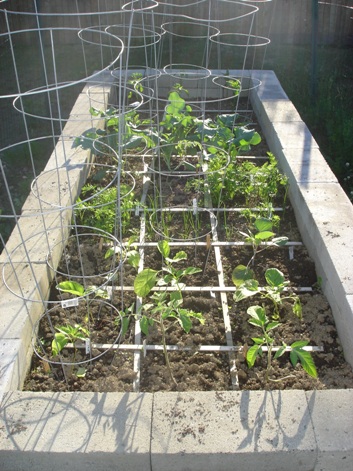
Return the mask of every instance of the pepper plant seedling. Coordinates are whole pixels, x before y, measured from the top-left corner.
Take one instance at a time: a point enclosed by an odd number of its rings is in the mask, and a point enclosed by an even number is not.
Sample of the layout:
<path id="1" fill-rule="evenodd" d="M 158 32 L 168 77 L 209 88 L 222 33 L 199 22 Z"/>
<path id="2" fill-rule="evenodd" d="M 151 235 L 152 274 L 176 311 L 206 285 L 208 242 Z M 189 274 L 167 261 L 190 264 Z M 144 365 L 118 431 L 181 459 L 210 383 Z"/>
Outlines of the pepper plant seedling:
<path id="1" fill-rule="evenodd" d="M 54 334 L 54 338 L 52 342 L 52 352 L 53 356 L 57 356 L 68 343 L 73 343 L 75 348 L 75 342 L 79 340 L 84 340 L 90 336 L 89 331 L 80 324 L 75 324 L 74 326 L 70 325 L 56 327 L 57 332 Z M 76 347 L 75 349 L 75 356 L 76 354 Z"/>
<path id="2" fill-rule="evenodd" d="M 266 314 L 265 308 L 258 305 L 248 307 L 247 312 L 250 316 L 249 323 L 252 325 L 261 329 L 262 336 L 252 338 L 254 345 L 249 348 L 246 353 L 246 359 L 249 368 L 253 367 L 257 358 L 263 354 L 263 347 L 267 346 L 267 363 L 265 377 L 267 381 L 273 381 L 277 382 L 294 376 L 290 375 L 277 379 L 271 378 L 272 368 L 272 359 L 277 359 L 283 355 L 287 350 L 287 345 L 283 343 L 283 345 L 277 350 L 272 358 L 274 343 L 274 339 L 272 335 L 273 330 L 282 325 L 276 321 L 270 321 Z M 309 342 L 303 340 L 294 342 L 290 346 L 290 359 L 293 366 L 295 367 L 299 361 L 301 365 L 308 375 L 315 378 L 317 377 L 317 371 L 311 355 L 305 348 Z"/>
<path id="3" fill-rule="evenodd" d="M 280 308 L 284 300 L 292 301 L 292 311 L 298 318 L 302 318 L 302 308 L 299 296 L 297 294 L 285 291 L 289 283 L 285 278 L 282 272 L 275 268 L 266 269 L 265 276 L 267 283 L 263 288 L 260 288 L 258 281 L 254 279 L 253 271 L 242 265 L 238 265 L 233 271 L 232 276 L 232 280 L 237 288 L 234 294 L 233 298 L 235 302 L 238 302 L 249 297 L 259 294 L 264 299 L 270 300 L 272 302 L 274 309 L 272 317 L 274 319 L 279 319 Z"/>
<path id="4" fill-rule="evenodd" d="M 57 284 L 56 287 L 59 291 L 71 294 L 78 297 L 84 297 L 88 296 L 94 292 L 95 297 L 100 297 L 106 299 L 109 297 L 107 291 L 100 289 L 96 290 L 96 286 L 92 285 L 86 288 L 82 285 L 80 283 L 68 280 L 66 280 Z"/>

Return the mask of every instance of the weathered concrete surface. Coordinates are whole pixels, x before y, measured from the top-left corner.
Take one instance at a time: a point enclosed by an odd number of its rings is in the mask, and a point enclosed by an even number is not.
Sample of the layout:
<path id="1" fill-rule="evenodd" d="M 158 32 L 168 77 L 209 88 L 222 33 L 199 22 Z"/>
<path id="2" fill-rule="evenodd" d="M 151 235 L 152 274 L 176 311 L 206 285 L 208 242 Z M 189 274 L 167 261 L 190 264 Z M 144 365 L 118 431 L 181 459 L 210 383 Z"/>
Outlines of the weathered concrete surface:
<path id="1" fill-rule="evenodd" d="M 351 471 L 353 468 L 353 420 L 352 397 L 352 390 L 310 391 L 305 393 L 308 401 L 308 406 L 310 413 L 315 436 L 317 451 L 317 460 L 315 471 Z"/>
<path id="2" fill-rule="evenodd" d="M 95 393 L 40 393 L 12 392 L 4 395 L 1 405 L 0 416 L 0 471 L 20 471 L 25 470 L 46 471 L 50 470 L 75 471 L 83 471 L 89 469 L 100 471 L 116 470 L 123 471 L 150 471 L 150 436 L 152 413 L 152 394 L 118 393 L 103 394 Z"/>
<path id="3" fill-rule="evenodd" d="M 91 469 L 102 471 L 166 471 L 203 471 L 208 468 L 214 471 L 245 471 L 259 469 L 266 471 L 351 471 L 353 459 L 353 415 L 351 407 L 352 390 L 348 390 L 332 391 L 270 391 L 166 393 L 35 393 L 14 391 L 0 395 L 0 470 L 5 471 L 70 471 L 84 471 Z"/>
<path id="4" fill-rule="evenodd" d="M 314 469 L 317 453 L 314 432 L 304 391 L 246 392 L 212 392 L 155 394 L 154 399 L 152 430 L 151 461 L 153 471 L 180 471 L 185 470 L 202 471 L 209 469 L 220 471 L 246 471 L 258 469 L 265 470 L 309 471 Z"/>

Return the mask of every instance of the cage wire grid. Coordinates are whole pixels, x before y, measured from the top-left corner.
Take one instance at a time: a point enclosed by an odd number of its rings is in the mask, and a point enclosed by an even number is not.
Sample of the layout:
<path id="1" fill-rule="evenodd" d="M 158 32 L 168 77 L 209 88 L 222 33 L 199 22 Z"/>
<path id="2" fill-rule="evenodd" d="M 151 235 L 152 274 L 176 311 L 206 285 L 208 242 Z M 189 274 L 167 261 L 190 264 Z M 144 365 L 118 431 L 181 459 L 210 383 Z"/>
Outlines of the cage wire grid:
<path id="1" fill-rule="evenodd" d="M 218 286 L 185 286 L 182 292 L 201 292 L 210 297 L 219 296 L 224 324 L 225 344 L 194 347 L 200 351 L 228 353 L 231 389 L 239 389 L 235 358 L 242 347 L 234 346 L 227 297 L 234 288 L 225 285 L 221 252 L 222 245 L 234 246 L 241 243 L 219 241 L 217 229 L 217 212 L 208 193 L 201 203 L 195 199 L 183 205 L 174 204 L 165 197 L 165 180 L 172 177 L 185 180 L 195 177 L 195 172 L 181 171 L 178 166 L 164 171 L 162 155 L 168 145 L 157 140 L 152 148 L 143 148 L 127 157 L 125 125 L 130 113 L 143 113 L 145 129 L 159 136 L 163 133 L 162 125 L 170 91 L 179 84 L 193 89 L 193 94 L 183 97 L 190 108 L 204 123 L 211 106 L 218 112 L 235 96 L 226 81 L 234 80 L 244 92 L 251 78 L 245 64 L 253 62 L 260 48 L 265 49 L 271 40 L 256 34 L 256 22 L 262 8 L 271 7 L 271 1 L 192 0 L 159 2 L 152 0 L 135 0 L 128 3 L 97 1 L 97 11 L 81 11 L 82 2 L 72 2 L 72 11 L 40 12 L 34 0 L 33 11 L 19 12 L 0 10 L 7 30 L 0 35 L 0 40 L 12 62 L 11 86 L 0 100 L 10 100 L 21 117 L 25 139 L 0 149 L 1 196 L 7 200 L 7 212 L 0 215 L 0 219 L 13 221 L 16 242 L 7 243 L 1 234 L 4 257 L 2 279 L 7 288 L 26 305 L 33 328 L 33 350 L 42 361 L 62 369 L 66 382 L 68 368 L 89 365 L 109 351 L 133 352 L 135 377 L 132 389 L 139 392 L 141 380 L 141 356 L 150 351 L 162 350 L 164 346 L 146 344 L 137 320 L 131 344 L 123 343 L 123 312 L 127 295 L 133 293 L 133 287 L 124 283 L 128 242 L 123 229 L 123 200 L 134 191 L 137 178 L 142 180 L 141 200 L 129 210 L 139 221 L 138 239 L 134 242 L 139 253 L 138 273 L 145 269 L 145 247 L 156 247 L 158 239 L 168 239 L 171 247 L 188 247 L 195 251 L 200 248 L 213 252 L 218 275 Z M 55 340 L 57 316 L 64 312 L 74 325 L 84 323 L 87 327 L 80 337 L 83 342 L 77 347 L 71 342 L 65 346 L 76 353 L 70 357 L 60 351 L 53 360 L 47 353 L 39 333 L 41 321 L 46 323 L 51 336 Z M 203 213 L 209 221 L 207 229 L 200 236 L 194 235 L 187 240 L 169 236 L 151 223 L 151 213 L 154 217 L 174 212 L 196 216 Z M 108 207 L 117 215 L 111 232 L 80 224 L 78 216 L 82 203 L 91 208 L 104 207 L 106 203 L 96 203 L 98 198 L 113 189 L 116 193 L 115 201 Z M 18 209 L 6 157 L 15 153 L 24 155 L 32 178 L 30 194 L 22 209 Z M 48 287 L 42 283 L 42 273 L 37 267 L 43 267 L 50 274 L 51 286 L 57 286 L 63 279 L 81 283 L 84 290 L 73 298 L 63 294 L 61 300 L 50 298 Z M 38 69 L 38 81 L 28 88 L 26 73 L 19 56 L 22 44 L 29 41 L 34 45 L 36 55 L 30 58 Z M 102 316 L 120 320 L 113 341 L 90 336 L 92 323 Z M 94 272 L 83 248 L 86 244 L 95 257 L 109 249 L 116 255 L 107 261 L 104 273 Z M 86 197 L 79 194 L 84 183 L 94 171 L 106 175 L 105 185 Z M 201 45 L 197 57 L 184 53 L 182 62 L 176 59 L 180 40 Z M 37 153 L 44 141 L 53 151 L 45 169 L 37 170 Z M 71 112 L 65 109 L 66 94 L 72 90 L 75 96 L 85 96 L 85 108 L 75 105 Z M 216 75 L 210 67 L 210 57 L 215 50 L 219 71 L 241 70 L 240 76 L 233 77 L 224 72 Z M 223 60 L 223 48 L 242 51 L 233 65 Z M 66 62 L 68 48 L 73 48 L 78 66 L 74 72 Z M 107 120 L 115 120 L 117 133 L 109 136 L 103 133 Z M 128 160 L 139 161 L 140 167 L 136 173 L 126 169 Z M 41 316 L 32 317 L 29 307 L 35 303 L 41 305 Z M 209 170 L 205 161 L 196 178 L 204 180 Z M 137 317 L 145 300 L 137 296 L 135 300 L 135 313 Z M 189 351 L 189 346 L 167 345 L 168 351 Z M 68 247 L 73 250 L 78 262 L 78 268 L 72 268 Z M 31 290 L 22 289 L 23 276 L 31 281 Z M 212 98 L 208 94 L 210 82 L 218 87 Z M 78 307 L 86 307 L 86 319 L 80 319 Z M 231 7 L 232 17 L 224 15 L 223 6 Z M 240 92 L 235 99 L 234 112 L 238 112 Z M 17 29 L 21 22 L 32 25 L 26 29 Z M 99 297 L 103 291 L 111 293 L 106 300 Z M 46 128 L 46 134 L 36 135 L 38 128 Z M 155 234 L 155 241 L 147 240 L 150 231 Z M 153 195 L 153 208 L 149 204 L 148 193 Z M 290 248 L 300 244 L 292 241 Z M 201 144 L 207 154 L 207 144 Z M 253 79 L 253 87 L 260 84 Z M 136 80 L 132 73 L 140 74 Z M 226 156 L 226 166 L 231 160 Z M 238 207 L 227 211 L 239 211 Z"/>

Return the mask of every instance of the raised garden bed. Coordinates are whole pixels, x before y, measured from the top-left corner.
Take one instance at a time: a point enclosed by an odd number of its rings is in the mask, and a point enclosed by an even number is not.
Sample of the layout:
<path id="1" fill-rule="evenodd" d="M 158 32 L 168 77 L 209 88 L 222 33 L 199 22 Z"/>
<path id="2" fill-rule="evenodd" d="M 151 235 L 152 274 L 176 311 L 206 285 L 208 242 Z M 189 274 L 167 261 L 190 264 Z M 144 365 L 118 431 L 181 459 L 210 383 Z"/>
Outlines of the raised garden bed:
<path id="1" fill-rule="evenodd" d="M 231 98 L 223 105 L 228 111 L 206 109 L 207 117 L 198 119 L 180 93 L 172 89 L 167 100 L 158 104 L 157 109 L 166 109 L 162 122 L 164 141 L 174 139 L 174 144 L 162 144 L 157 152 L 149 142 L 122 155 L 121 160 L 109 150 L 119 130 L 111 113 L 106 118 L 108 135 L 97 135 L 98 143 L 93 145 L 93 165 L 74 212 L 78 226 L 74 226 L 58 267 L 50 266 L 54 273 L 48 310 L 34 326 L 35 353 L 24 389 L 36 391 L 198 391 L 244 389 L 320 389 L 353 387 L 353 370 L 345 361 L 330 307 L 321 290 L 314 263 L 300 237 L 293 210 L 287 197 L 288 183 L 278 170 L 249 102 L 246 98 L 238 102 Z M 174 269 L 188 271 L 190 266 L 199 270 L 183 278 L 181 285 L 167 281 L 142 293 L 134 285 L 138 272 L 165 275 Z M 276 311 L 269 297 L 260 296 L 267 285 L 267 269 L 278 270 L 286 286 Z M 245 287 L 247 279 L 234 283 L 234 269 L 238 266 L 246 267 L 247 277 L 259 283 L 258 294 L 236 302 L 233 294 Z M 149 135 L 141 114 L 133 111 L 131 121 L 135 125 L 129 128 L 128 139 Z M 180 302 L 162 326 L 157 318 L 172 302 L 172 293 L 179 293 Z M 255 306 L 259 307 L 271 328 L 265 334 L 250 314 Z M 63 293 L 60 283 L 81 283 L 82 293 Z M 179 307 L 200 317 L 190 317 L 187 328 Z M 166 329 L 165 342 L 170 350 L 166 357 L 163 351 L 161 327 Z M 293 299 L 301 306 L 302 313 L 293 312 Z M 161 305 L 156 297 L 169 285 Z M 294 342 L 301 342 L 297 354 L 290 351 Z M 118 257 L 106 257 L 107 251 L 112 246 Z M 162 241 L 167 243 L 167 253 L 157 246 Z M 154 315 L 142 307 L 151 302 Z M 122 242 L 107 235 L 115 230 Z M 240 115 L 231 114 L 232 106 L 238 106 Z M 286 241 L 276 242 L 275 235 L 286 236 Z M 78 144 L 84 147 L 88 144 L 83 137 Z M 116 210 L 117 197 L 122 210 Z M 276 359 L 276 351 L 285 352 Z M 202 134 L 206 143 L 199 144 Z M 97 224 L 98 234 L 91 226 Z M 228 144 L 222 150 L 222 140 Z M 256 359 L 249 356 L 254 350 Z M 120 168 L 121 176 L 115 177 Z"/>
<path id="2" fill-rule="evenodd" d="M 98 469 L 110 469 L 119 460 L 126 469 L 184 469 L 190 467 L 202 470 L 211 459 L 215 469 L 233 469 L 236 465 L 240 470 L 264 466 L 274 469 L 304 470 L 335 469 L 350 470 L 352 455 L 350 409 L 344 405 L 351 403 L 352 389 L 340 389 L 321 391 L 221 391 L 192 393 L 88 393 L 70 392 L 54 394 L 20 391 L 31 353 L 31 336 L 34 324 L 42 314 L 41 303 L 31 303 L 32 326 L 28 319 L 26 304 L 19 296 L 15 297 L 3 287 L 2 303 L 6 303 L 7 321 L 2 320 L 2 388 L 3 392 L 1 440 L 4 466 L 11 462 L 12 469 L 39 464 L 61 470 L 64 456 L 80 470 L 88 463 Z M 251 72 L 256 77 L 260 77 L 263 83 L 252 95 L 252 103 L 270 148 L 278 157 L 290 180 L 291 199 L 301 233 L 322 281 L 322 289 L 329 299 L 346 358 L 352 360 L 351 338 L 351 292 L 348 278 L 341 274 L 348 257 L 346 238 L 351 230 L 346 225 L 340 237 L 340 254 L 332 250 L 326 222 L 330 220 L 332 227 L 338 227 L 337 204 L 348 222 L 351 211 L 336 182 L 318 157 L 319 151 L 271 72 Z M 303 294 L 304 316 L 312 324 L 308 300 L 320 301 L 321 310 L 316 329 L 325 328 L 328 335 L 333 333 L 330 309 L 320 292 Z M 41 280 L 40 285 L 44 293 L 49 286 L 48 272 L 38 263 L 35 281 Z M 124 380 L 129 385 L 129 354 L 119 354 L 126 373 Z M 320 210 L 312 206 L 314 189 L 320 192 Z M 32 243 L 36 249 L 36 260 L 40 260 L 41 248 L 45 259 L 47 253 L 40 244 Z M 22 289 L 33 285 L 33 275 L 22 279 Z M 210 311 L 217 306 L 220 292 L 214 289 L 216 297 L 208 306 Z M 27 237 L 39 231 L 32 221 L 26 232 Z M 221 247 L 223 260 L 228 260 L 227 252 L 234 248 Z M 204 306 L 204 296 L 199 292 L 193 297 Z M 209 375 L 217 361 L 205 368 L 204 374 Z M 232 331 L 238 339 L 243 334 L 232 325 Z M 13 250 L 19 242 L 10 240 L 9 251 Z M 293 134 L 297 135 L 295 145 L 288 139 Z M 48 218 L 46 222 L 55 225 L 55 218 Z M 291 328 L 295 330 L 297 321 L 294 316 Z M 70 435 L 70 442 L 57 438 Z M 328 193 L 336 195 L 336 199 L 329 201 Z M 149 367 L 155 370 L 160 367 L 152 362 Z M 265 267 L 258 253 L 257 263 Z M 299 129 L 305 137 L 298 141 Z M 42 422 L 38 435 L 38 416 Z M 145 384 L 142 377 L 139 383 L 142 389 Z M 231 271 L 233 262 L 225 263 Z M 334 387 L 332 377 L 326 380 Z M 29 274 L 23 266 L 22 274 Z M 108 385 L 99 385 L 102 391 Z M 18 287 L 15 282 L 10 288 Z"/>

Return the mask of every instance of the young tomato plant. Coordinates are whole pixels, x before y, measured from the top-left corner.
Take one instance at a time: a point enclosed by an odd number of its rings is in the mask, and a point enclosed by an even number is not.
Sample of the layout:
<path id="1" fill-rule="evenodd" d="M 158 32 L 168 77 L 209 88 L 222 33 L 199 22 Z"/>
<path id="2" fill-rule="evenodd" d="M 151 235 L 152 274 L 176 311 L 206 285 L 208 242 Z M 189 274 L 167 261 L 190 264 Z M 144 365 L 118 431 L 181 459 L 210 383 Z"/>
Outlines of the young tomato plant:
<path id="1" fill-rule="evenodd" d="M 286 281 L 282 272 L 275 268 L 270 268 L 266 270 L 265 277 L 267 284 L 262 288 L 260 288 L 258 281 L 253 278 L 253 272 L 249 268 L 239 264 L 233 271 L 232 276 L 232 280 L 237 288 L 234 294 L 233 299 L 237 302 L 252 296 L 258 295 L 263 299 L 269 300 L 273 305 L 273 319 L 279 319 L 280 315 L 280 308 L 285 300 L 292 302 L 292 312 L 300 318 L 302 317 L 302 308 L 299 296 L 286 290 L 290 281 Z"/>
<path id="2" fill-rule="evenodd" d="M 273 357 L 274 339 L 272 335 L 273 330 L 279 327 L 280 323 L 276 321 L 270 321 L 266 314 L 265 308 L 258 305 L 248 307 L 247 312 L 250 318 L 248 322 L 261 330 L 261 337 L 252 337 L 254 345 L 249 348 L 246 353 L 246 359 L 249 368 L 253 367 L 257 358 L 263 354 L 263 347 L 267 346 L 267 357 L 265 377 L 267 381 L 272 381 L 277 382 L 294 376 L 290 375 L 277 379 L 271 378 L 272 370 L 272 360 L 275 360 L 282 356 L 287 350 L 287 345 L 283 343 L 283 345 L 277 349 Z M 317 378 L 317 371 L 311 355 L 305 348 L 309 343 L 306 341 L 295 341 L 290 346 L 290 359 L 294 368 L 299 361 L 305 371 L 311 376 Z"/>
<path id="3" fill-rule="evenodd" d="M 173 287 L 174 291 L 161 290 L 154 292 L 150 298 L 151 302 L 143 304 L 138 316 L 142 332 L 148 336 L 149 327 L 156 323 L 160 326 L 161 337 L 166 365 L 171 378 L 174 384 L 176 384 L 171 368 L 166 343 L 166 332 L 174 322 L 178 323 L 186 333 L 189 333 L 192 326 L 192 319 L 196 319 L 203 324 L 204 320 L 202 313 L 196 312 L 192 310 L 183 308 L 183 304 L 182 289 L 184 285 L 182 281 L 185 276 L 191 275 L 200 272 L 201 268 L 189 267 L 182 269 L 175 268 L 175 264 L 187 258 L 187 254 L 183 251 L 178 252 L 173 258 L 170 258 L 170 248 L 169 243 L 165 240 L 158 242 L 158 249 L 162 256 L 165 264 L 160 271 L 147 268 L 140 272 L 136 277 L 134 283 L 134 290 L 137 295 L 141 297 L 146 297 L 155 286 L 161 287 Z M 166 321 L 169 321 L 169 326 L 166 325 Z"/>
<path id="4" fill-rule="evenodd" d="M 148 268 L 141 271 L 136 277 L 134 283 L 134 289 L 136 294 L 142 297 L 147 296 L 155 285 L 162 286 L 169 286 L 173 287 L 179 292 L 183 287 L 182 279 L 186 276 L 198 273 L 202 271 L 200 268 L 192 267 L 187 267 L 183 269 L 175 268 L 174 264 L 187 259 L 187 255 L 185 251 L 180 251 L 172 258 L 169 257 L 170 253 L 170 246 L 167 240 L 163 240 L 158 242 L 157 248 L 163 257 L 164 265 L 161 270 L 156 270 Z"/>
<path id="5" fill-rule="evenodd" d="M 172 372 L 166 342 L 166 333 L 176 321 L 181 326 L 185 333 L 189 333 L 192 326 L 192 319 L 196 319 L 202 324 L 204 324 L 204 319 L 202 313 L 187 309 L 182 307 L 183 301 L 182 294 L 178 291 L 169 293 L 165 291 L 154 292 L 150 299 L 154 302 L 143 304 L 140 314 L 140 321 L 141 331 L 147 336 L 149 332 L 149 327 L 155 323 L 159 324 L 165 361 L 169 374 L 174 384 L 177 384 Z M 167 326 L 165 321 L 169 321 Z"/>
<path id="6" fill-rule="evenodd" d="M 272 230 L 272 220 L 264 217 L 260 217 L 255 219 L 254 223 L 254 227 L 256 232 L 249 229 L 247 233 L 240 231 L 239 232 L 244 238 L 246 243 L 247 242 L 251 243 L 253 250 L 253 254 L 251 258 L 248 263 L 248 265 L 254 265 L 256 255 L 261 252 L 267 249 L 271 245 L 277 245 L 275 246 L 285 245 L 288 241 L 288 237 L 278 237 L 274 238 L 275 234 Z M 270 241 L 270 244 L 262 245 L 265 241 Z"/>

